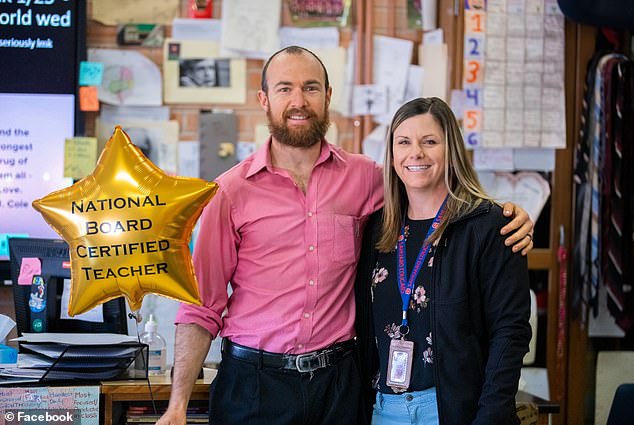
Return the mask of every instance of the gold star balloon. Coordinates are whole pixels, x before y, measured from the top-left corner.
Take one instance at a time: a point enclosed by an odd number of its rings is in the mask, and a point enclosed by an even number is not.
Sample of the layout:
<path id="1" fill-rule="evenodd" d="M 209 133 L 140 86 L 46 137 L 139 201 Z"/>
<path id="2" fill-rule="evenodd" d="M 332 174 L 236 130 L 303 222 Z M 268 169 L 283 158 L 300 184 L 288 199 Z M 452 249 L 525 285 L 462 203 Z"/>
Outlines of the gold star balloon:
<path id="1" fill-rule="evenodd" d="M 204 207 L 217 191 L 217 184 L 198 179 L 169 176 L 156 166 L 133 144 L 123 130 L 118 125 L 101 154 L 93 173 L 68 188 L 54 192 L 33 202 L 33 206 L 69 245 L 71 265 L 71 291 L 68 311 L 71 316 L 82 313 L 113 298 L 124 295 L 133 311 L 139 310 L 144 294 L 153 293 L 188 303 L 200 304 L 199 292 L 188 245 L 192 230 Z"/>

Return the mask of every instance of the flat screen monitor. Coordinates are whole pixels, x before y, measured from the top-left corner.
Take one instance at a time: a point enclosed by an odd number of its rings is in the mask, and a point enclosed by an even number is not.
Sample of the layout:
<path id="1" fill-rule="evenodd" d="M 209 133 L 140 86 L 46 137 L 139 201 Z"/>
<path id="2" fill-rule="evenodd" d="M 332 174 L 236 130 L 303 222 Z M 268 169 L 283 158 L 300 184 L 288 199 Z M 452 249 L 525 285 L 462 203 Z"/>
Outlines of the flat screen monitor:
<path id="1" fill-rule="evenodd" d="M 69 247 L 64 241 L 57 239 L 11 238 L 8 240 L 10 257 L 10 269 L 13 288 L 16 319 L 18 336 L 35 331 L 74 333 L 113 333 L 128 334 L 126 305 L 124 298 L 118 298 L 104 303 L 102 309 L 102 321 L 90 321 L 77 318 L 64 317 L 67 304 L 63 302 L 64 296 L 64 285 L 69 286 L 71 276 L 70 270 Z M 41 271 L 38 275 L 45 283 L 44 296 L 39 298 L 45 299 L 45 308 L 41 311 L 36 311 L 42 308 L 43 302 L 37 304 L 32 301 L 38 297 L 38 286 L 27 282 L 19 282 L 20 271 L 23 263 L 32 263 L 35 258 L 39 261 Z M 40 318 L 38 328 L 34 329 L 33 321 Z"/>
<path id="2" fill-rule="evenodd" d="M 0 218 L 0 261 L 8 261 L 6 239 L 15 236 L 25 236 L 39 238 L 56 238 L 56 234 L 30 205 L 33 200 L 71 184 L 72 180 L 64 177 L 64 151 L 65 139 L 83 133 L 84 122 L 78 104 L 78 94 L 80 62 L 86 58 L 85 36 L 86 0 L 0 1 Z M 6 279 L 6 265 L 0 265 L 0 278 Z"/>

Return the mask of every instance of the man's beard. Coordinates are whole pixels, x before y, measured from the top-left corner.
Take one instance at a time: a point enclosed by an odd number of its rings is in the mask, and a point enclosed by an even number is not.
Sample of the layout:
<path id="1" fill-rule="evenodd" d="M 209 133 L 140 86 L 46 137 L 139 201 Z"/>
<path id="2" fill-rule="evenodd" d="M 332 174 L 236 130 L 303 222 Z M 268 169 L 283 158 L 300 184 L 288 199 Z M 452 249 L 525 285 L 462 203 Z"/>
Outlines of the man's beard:
<path id="1" fill-rule="evenodd" d="M 267 111 L 268 124 L 270 132 L 274 139 L 283 144 L 288 146 L 305 148 L 310 147 L 319 142 L 324 138 L 330 125 L 328 109 L 325 107 L 324 115 L 321 119 L 317 118 L 312 111 L 296 109 L 289 110 L 283 116 L 283 122 L 276 122 L 273 117 L 270 111 Z M 306 118 L 310 119 L 310 124 L 307 129 L 297 128 L 290 128 L 286 123 L 286 119 L 296 113 L 301 113 L 309 116 Z"/>

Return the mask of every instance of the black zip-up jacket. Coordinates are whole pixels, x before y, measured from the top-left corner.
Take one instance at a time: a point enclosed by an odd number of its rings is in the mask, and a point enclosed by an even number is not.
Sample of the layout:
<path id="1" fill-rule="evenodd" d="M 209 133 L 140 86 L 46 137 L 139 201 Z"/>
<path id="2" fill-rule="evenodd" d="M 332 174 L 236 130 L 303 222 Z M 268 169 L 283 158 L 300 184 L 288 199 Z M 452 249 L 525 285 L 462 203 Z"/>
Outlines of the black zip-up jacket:
<path id="1" fill-rule="evenodd" d="M 530 306 L 527 259 L 504 245 L 505 237 L 500 235 L 500 229 L 509 221 L 502 216 L 501 207 L 484 201 L 475 211 L 450 223 L 438 244 L 432 269 L 431 306 L 430 310 L 434 350 L 433 366 L 441 425 L 477 424 L 496 425 L 519 424 L 515 409 L 515 398 L 523 358 L 527 350 L 532 331 L 529 324 Z M 356 326 L 359 350 L 359 365 L 365 389 L 365 423 L 369 423 L 375 394 L 369 385 L 378 368 L 370 295 L 371 277 L 377 256 L 376 245 L 381 229 L 382 211 L 377 211 L 370 218 L 365 231 L 355 286 L 356 306 Z"/>

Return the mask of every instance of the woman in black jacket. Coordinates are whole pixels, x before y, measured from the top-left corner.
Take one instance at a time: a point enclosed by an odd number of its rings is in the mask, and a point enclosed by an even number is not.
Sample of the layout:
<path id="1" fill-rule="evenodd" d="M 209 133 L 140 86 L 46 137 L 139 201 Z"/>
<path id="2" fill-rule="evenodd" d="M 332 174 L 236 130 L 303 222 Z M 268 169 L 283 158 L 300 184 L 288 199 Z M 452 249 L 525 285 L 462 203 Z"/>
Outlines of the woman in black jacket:
<path id="1" fill-rule="evenodd" d="M 505 247 L 499 231 L 505 221 L 498 206 L 484 192 L 467 158 L 463 140 L 455 117 L 446 103 L 437 98 L 421 98 L 406 103 L 396 113 L 390 127 L 384 167 L 385 207 L 370 219 L 364 239 L 356 287 L 358 340 L 361 358 L 360 368 L 368 387 L 367 406 L 374 404 L 372 424 L 516 424 L 515 399 L 523 356 L 527 352 L 531 333 L 529 323 L 530 301 L 526 258 Z M 376 389 L 376 397 L 370 386 L 372 380 Z"/>

